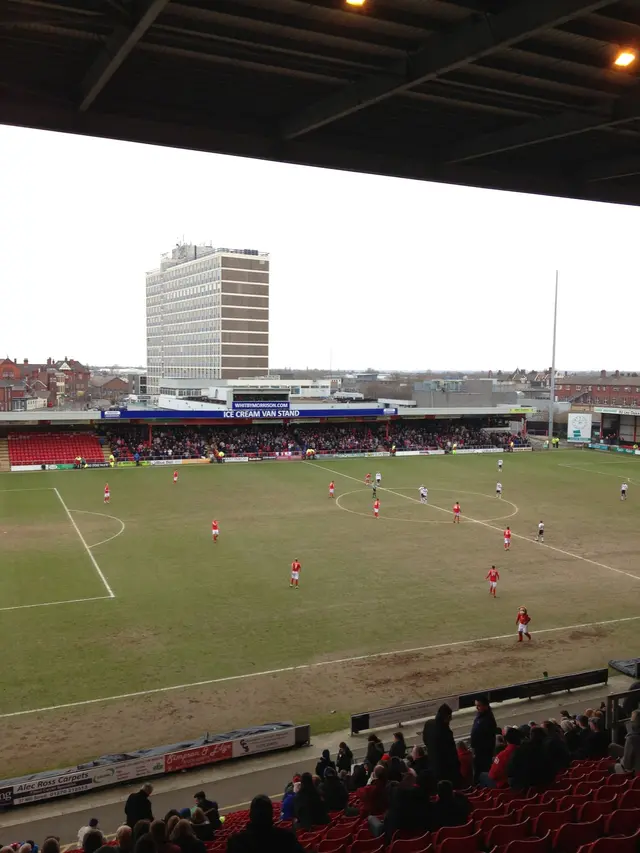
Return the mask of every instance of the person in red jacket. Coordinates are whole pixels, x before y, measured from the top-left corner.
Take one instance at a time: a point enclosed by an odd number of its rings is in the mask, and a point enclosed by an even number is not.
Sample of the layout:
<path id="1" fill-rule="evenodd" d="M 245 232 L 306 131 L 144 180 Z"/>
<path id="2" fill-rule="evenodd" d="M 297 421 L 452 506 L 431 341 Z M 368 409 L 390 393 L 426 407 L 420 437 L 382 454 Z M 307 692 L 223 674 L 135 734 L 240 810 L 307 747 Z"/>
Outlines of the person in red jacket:
<path id="1" fill-rule="evenodd" d="M 505 740 L 506 744 L 505 748 L 496 755 L 488 773 L 481 773 L 478 779 L 478 785 L 490 788 L 507 788 L 509 785 L 509 766 L 514 754 L 520 745 L 521 739 L 521 735 L 519 730 L 514 728 L 508 728 L 505 733 Z"/>
<path id="2" fill-rule="evenodd" d="M 469 787 L 473 785 L 473 755 L 466 740 L 460 740 L 457 745 L 457 751 L 460 767 L 460 772 L 463 787 Z"/>
<path id="3" fill-rule="evenodd" d="M 372 781 L 366 786 L 359 789 L 357 793 L 360 800 L 360 816 L 364 818 L 373 815 L 381 815 L 385 813 L 388 807 L 388 796 L 385 777 L 386 771 L 382 765 L 378 765 L 374 768 Z"/>

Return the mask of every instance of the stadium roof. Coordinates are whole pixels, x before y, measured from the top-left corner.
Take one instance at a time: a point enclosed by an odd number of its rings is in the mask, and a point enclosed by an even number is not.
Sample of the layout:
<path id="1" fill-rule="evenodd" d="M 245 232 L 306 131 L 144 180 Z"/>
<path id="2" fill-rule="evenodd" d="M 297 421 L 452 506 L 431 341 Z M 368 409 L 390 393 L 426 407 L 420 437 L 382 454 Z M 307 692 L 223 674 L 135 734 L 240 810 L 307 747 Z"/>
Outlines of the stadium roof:
<path id="1" fill-rule="evenodd" d="M 21 0 L 5 0 L 0 11 L 0 122 L 311 165 L 476 186 L 636 204 L 640 203 L 640 92 L 637 62 L 622 70 L 613 67 L 618 48 L 640 44 L 640 0 L 368 0 L 358 9 L 341 0 Z"/>

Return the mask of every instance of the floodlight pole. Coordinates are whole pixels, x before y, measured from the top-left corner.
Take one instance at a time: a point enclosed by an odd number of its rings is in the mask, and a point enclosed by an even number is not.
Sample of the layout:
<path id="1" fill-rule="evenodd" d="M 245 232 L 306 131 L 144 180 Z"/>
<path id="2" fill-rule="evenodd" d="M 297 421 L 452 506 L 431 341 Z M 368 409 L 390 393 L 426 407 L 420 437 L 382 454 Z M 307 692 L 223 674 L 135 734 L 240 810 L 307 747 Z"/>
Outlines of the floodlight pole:
<path id="1" fill-rule="evenodd" d="M 552 356 L 552 360 L 550 378 L 550 390 L 548 420 L 548 447 L 552 450 L 552 445 L 554 421 L 555 383 L 556 361 L 557 312 L 558 300 L 558 287 L 559 271 L 556 269 L 555 282 L 554 309 L 553 330 Z"/>

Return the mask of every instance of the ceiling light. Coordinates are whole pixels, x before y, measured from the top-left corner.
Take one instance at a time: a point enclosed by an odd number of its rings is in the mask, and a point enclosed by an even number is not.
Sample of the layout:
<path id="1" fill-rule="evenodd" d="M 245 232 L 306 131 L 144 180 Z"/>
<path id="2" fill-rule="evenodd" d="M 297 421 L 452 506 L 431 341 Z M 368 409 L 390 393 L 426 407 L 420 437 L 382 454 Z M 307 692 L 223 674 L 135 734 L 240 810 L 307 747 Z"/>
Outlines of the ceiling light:
<path id="1" fill-rule="evenodd" d="M 359 7 L 363 7 L 365 4 L 366 0 L 345 0 L 346 4 L 350 6 Z"/>
<path id="2" fill-rule="evenodd" d="M 637 54 L 635 50 L 631 48 L 625 48 L 618 51 L 614 60 L 614 66 L 622 68 L 626 68 L 632 65 L 637 59 Z"/>

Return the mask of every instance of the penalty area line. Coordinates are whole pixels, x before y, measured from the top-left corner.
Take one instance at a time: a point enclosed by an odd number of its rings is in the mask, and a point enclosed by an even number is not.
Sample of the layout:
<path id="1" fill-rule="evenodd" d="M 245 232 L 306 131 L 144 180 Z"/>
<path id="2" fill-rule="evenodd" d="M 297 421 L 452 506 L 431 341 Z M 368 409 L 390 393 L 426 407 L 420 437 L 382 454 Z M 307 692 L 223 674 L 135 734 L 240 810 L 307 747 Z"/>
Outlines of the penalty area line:
<path id="1" fill-rule="evenodd" d="M 110 598 L 115 598 L 115 594 L 109 584 L 91 550 L 73 517 L 70 510 L 59 492 L 58 488 L 54 488 L 54 491 L 74 529 L 86 551 L 96 571 Z"/>
<path id="2" fill-rule="evenodd" d="M 562 549 L 533 539 L 511 531 L 513 538 L 536 544 L 537 548 L 544 548 L 612 572 L 626 576 L 640 582 L 640 576 L 610 566 L 597 561 Z M 312 466 L 360 483 L 360 479 L 314 462 L 304 462 Z M 503 529 L 487 522 L 473 518 L 469 516 L 465 516 L 466 521 L 503 533 Z M 380 490 L 419 504 L 419 500 L 384 487 L 378 486 Z M 432 503 L 432 508 L 450 515 L 450 511 L 444 509 Z"/>
<path id="3" fill-rule="evenodd" d="M 0 714 L 0 719 L 7 719 L 54 711 L 72 709 L 109 702 L 131 699 L 220 684 L 228 683 L 293 672 L 308 671 L 337 665 L 354 663 L 408 654 L 415 654 L 476 644 L 500 641 L 515 638 L 515 631 L 505 634 L 461 640 L 403 649 L 399 649 L 319 662 L 295 665 L 280 668 L 209 679 L 188 683 L 155 688 L 120 694 L 4 713 Z M 634 622 L 640 620 L 640 615 L 606 620 L 541 629 L 532 632 L 534 636 Z"/>

